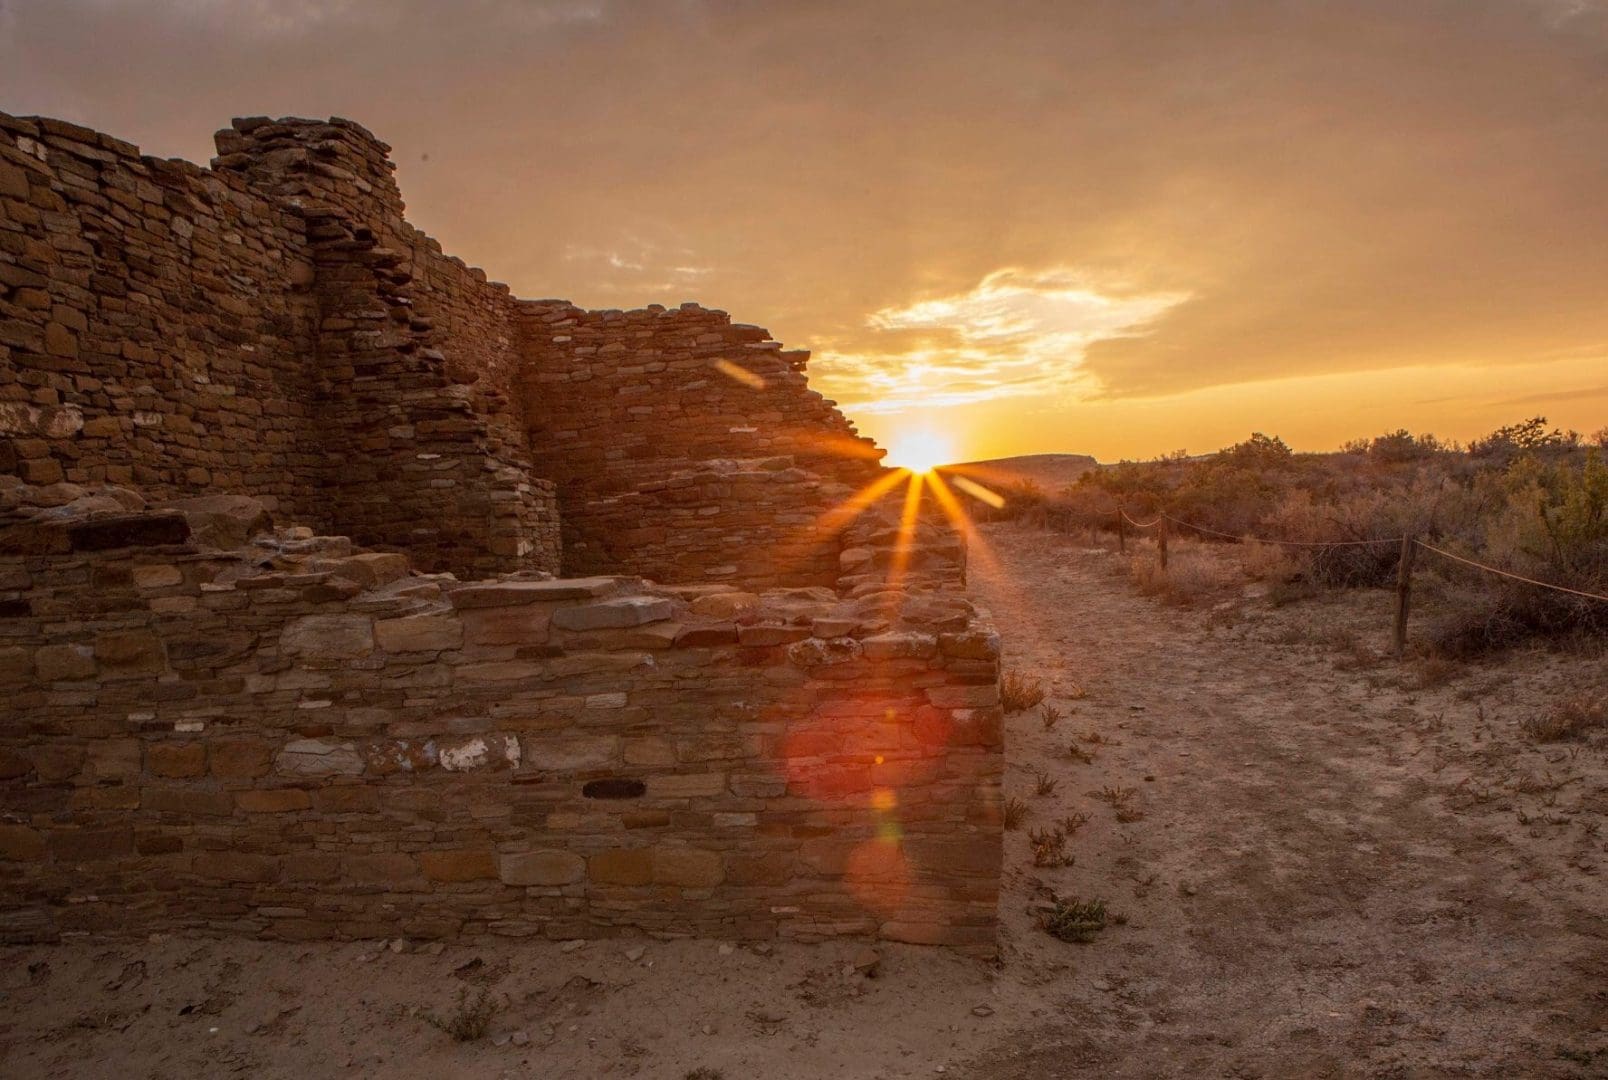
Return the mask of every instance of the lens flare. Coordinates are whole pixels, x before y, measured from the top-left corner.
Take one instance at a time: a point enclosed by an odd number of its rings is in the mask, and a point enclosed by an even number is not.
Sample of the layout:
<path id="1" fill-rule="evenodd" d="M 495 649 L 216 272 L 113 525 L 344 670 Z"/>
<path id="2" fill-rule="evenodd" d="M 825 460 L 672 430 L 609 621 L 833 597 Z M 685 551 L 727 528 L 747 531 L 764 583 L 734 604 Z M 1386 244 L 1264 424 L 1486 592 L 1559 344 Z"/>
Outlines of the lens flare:
<path id="1" fill-rule="evenodd" d="M 952 461 L 955 453 L 953 443 L 945 436 L 929 429 L 904 432 L 893 437 L 890 441 L 889 451 L 885 463 L 919 475 L 931 472 L 934 468 Z"/>

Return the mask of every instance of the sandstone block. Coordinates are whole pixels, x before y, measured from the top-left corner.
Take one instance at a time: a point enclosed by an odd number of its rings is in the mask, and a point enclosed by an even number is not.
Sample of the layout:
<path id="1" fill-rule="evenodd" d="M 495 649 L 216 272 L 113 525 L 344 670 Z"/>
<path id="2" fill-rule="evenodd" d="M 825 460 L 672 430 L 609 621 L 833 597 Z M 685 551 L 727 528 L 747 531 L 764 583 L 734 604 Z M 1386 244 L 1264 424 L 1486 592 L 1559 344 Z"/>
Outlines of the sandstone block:
<path id="1" fill-rule="evenodd" d="M 306 776 L 356 775 L 363 771 L 362 755 L 349 743 L 339 743 L 318 739 L 300 739 L 286 744 L 277 755 L 276 766 L 279 772 L 289 775 Z"/>
<path id="2" fill-rule="evenodd" d="M 476 645 L 504 645 L 543 644 L 547 642 L 551 611 L 541 606 L 524 605 L 506 607 L 466 608 L 462 610 L 461 619 L 466 642 Z"/>
<path id="3" fill-rule="evenodd" d="M 632 627 L 670 618 L 674 609 L 670 600 L 658 597 L 623 597 L 578 606 L 556 609 L 552 615 L 552 626 L 570 630 L 593 630 Z"/>
<path id="4" fill-rule="evenodd" d="M 731 618 L 741 611 L 758 606 L 760 599 L 757 594 L 745 592 L 723 592 L 699 597 L 693 600 L 690 606 L 693 613 L 697 615 L 723 619 Z"/>
<path id="5" fill-rule="evenodd" d="M 674 643 L 677 648 L 707 647 L 734 644 L 738 641 L 738 627 L 731 622 L 706 626 L 691 626 L 684 629 L 677 637 Z"/>
<path id="6" fill-rule="evenodd" d="M 147 513 L 109 515 L 73 523 L 68 527 L 68 540 L 72 550 L 83 552 L 99 551 L 134 546 L 142 547 L 183 544 L 190 537 L 190 528 L 182 514 L 166 511 Z"/>
<path id="7" fill-rule="evenodd" d="M 769 647 L 789 644 L 809 638 L 812 632 L 810 628 L 778 625 L 753 625 L 738 628 L 738 643 L 744 646 L 759 647 Z"/>
<path id="8" fill-rule="evenodd" d="M 198 742 L 160 742 L 147 744 L 145 751 L 146 768 L 152 775 L 167 778 L 190 778 L 202 775 L 206 770 L 206 744 Z"/>
<path id="9" fill-rule="evenodd" d="M 610 765 L 619 759 L 621 739 L 615 735 L 577 736 L 559 732 L 524 736 L 522 743 L 524 759 L 530 766 L 544 770 L 563 771 L 598 768 Z"/>
<path id="10" fill-rule="evenodd" d="M 998 684 L 986 684 L 984 685 L 944 685 L 928 688 L 926 694 L 930 703 L 941 708 L 984 708 L 999 704 Z"/>
<path id="11" fill-rule="evenodd" d="M 790 662 L 800 667 L 829 666 L 848 662 L 859 658 L 863 651 L 861 643 L 851 637 L 822 638 L 818 636 L 796 642 L 787 647 L 787 655 Z"/>
<path id="12" fill-rule="evenodd" d="M 148 564 L 133 567 L 131 572 L 134 585 L 141 590 L 149 590 L 170 587 L 182 584 L 184 579 L 182 571 L 176 566 L 164 564 Z"/>
<path id="13" fill-rule="evenodd" d="M 0 684 L 9 685 L 17 685 L 31 682 L 34 677 L 34 658 L 35 650 L 20 646 L 0 647 Z"/>
<path id="14" fill-rule="evenodd" d="M 713 797 L 723 794 L 726 789 L 726 776 L 722 773 L 702 774 L 669 774 L 648 777 L 647 792 L 651 798 L 676 798 Z"/>
<path id="15" fill-rule="evenodd" d="M 594 884 L 605 885 L 638 886 L 649 885 L 653 880 L 654 853 L 649 849 L 626 849 L 601 852 L 591 856 L 587 862 L 587 876 Z"/>
<path id="16" fill-rule="evenodd" d="M 374 625 L 374 639 L 381 650 L 392 653 L 425 652 L 456 649 L 462 646 L 464 635 L 463 625 L 455 616 L 444 614 L 418 615 L 376 621 Z"/>
<path id="17" fill-rule="evenodd" d="M 132 830 L 127 828 L 69 828 L 53 832 L 49 838 L 49 846 L 55 859 L 62 862 L 85 862 L 125 856 L 134 853 L 134 839 Z"/>
<path id="18" fill-rule="evenodd" d="M 213 852 L 203 852 L 196 855 L 193 864 L 194 872 L 199 876 L 239 883 L 271 883 L 278 879 L 279 871 L 278 859 L 272 856 L 226 851 Z"/>
<path id="19" fill-rule="evenodd" d="M 516 886 L 556 887 L 579 882 L 585 878 L 587 869 L 586 861 L 579 856 L 569 852 L 556 850 L 544 850 L 502 855 L 498 874 L 504 883 Z"/>
<path id="20" fill-rule="evenodd" d="M 404 554 L 387 552 L 366 552 L 343 558 L 322 561 L 319 566 L 340 578 L 357 583 L 365 587 L 372 587 L 389 583 L 407 577 L 410 569 L 408 558 Z"/>
<path id="21" fill-rule="evenodd" d="M 946 656 L 970 659 L 994 659 L 1000 656 L 1001 642 L 998 633 L 993 631 L 969 630 L 960 632 L 940 634 L 938 639 L 940 651 Z"/>
<path id="22" fill-rule="evenodd" d="M 373 853 L 347 856 L 344 861 L 344 876 L 357 883 L 391 885 L 412 883 L 420 878 L 419 865 L 413 856 L 402 853 Z"/>
<path id="23" fill-rule="evenodd" d="M 0 859 L 11 861 L 36 861 L 44 858 L 45 846 L 43 835 L 35 829 L 20 825 L 0 824 Z"/>
<path id="24" fill-rule="evenodd" d="M 712 888 L 720 884 L 725 878 L 724 864 L 721 855 L 717 852 L 690 849 L 661 847 L 654 850 L 653 865 L 653 879 L 655 883 L 690 888 Z"/>
<path id="25" fill-rule="evenodd" d="M 110 679 L 134 678 L 157 674 L 165 669 L 165 659 L 161 643 L 153 632 L 141 630 L 103 632 L 97 635 L 94 644 L 94 654 L 102 669 L 103 677 Z"/>
<path id="26" fill-rule="evenodd" d="M 902 632 L 889 632 L 864 638 L 861 643 L 866 658 L 874 660 L 901 659 L 920 659 L 932 657 L 938 653 L 938 643 L 935 636 L 923 633 L 906 631 Z"/>
<path id="27" fill-rule="evenodd" d="M 420 851 L 418 858 L 421 869 L 428 880 L 440 882 L 460 882 L 498 878 L 498 865 L 494 853 L 488 850 Z"/>
<path id="28" fill-rule="evenodd" d="M 46 682 L 86 680 L 95 677 L 96 667 L 93 650 L 89 645 L 65 644 L 40 647 L 34 654 L 34 666 L 40 681 Z"/>
<path id="29" fill-rule="evenodd" d="M 304 810 L 311 808 L 311 798 L 307 791 L 296 788 L 256 789 L 235 792 L 236 805 L 242 810 L 249 813 L 280 813 Z"/>
<path id="30" fill-rule="evenodd" d="M 201 546 L 218 549 L 232 549 L 246 546 L 252 537 L 271 530 L 272 521 L 267 509 L 259 499 L 240 494 L 214 494 L 185 499 L 169 503 L 167 508 L 179 511 L 188 523 L 192 538 Z"/>
<path id="31" fill-rule="evenodd" d="M 347 614 L 301 616 L 287 623 L 281 633 L 280 648 L 286 655 L 335 660 L 354 659 L 369 655 L 374 649 L 373 623 L 367 616 Z"/>
<path id="32" fill-rule="evenodd" d="M 648 736 L 628 740 L 624 747 L 624 759 L 627 764 L 640 765 L 673 765 L 678 761 L 675 746 L 670 740 L 659 737 Z"/>
<path id="33" fill-rule="evenodd" d="M 248 779 L 264 776 L 272 769 L 273 749 L 267 742 L 253 739 L 228 739 L 214 741 L 210 746 L 211 770 L 214 775 L 226 779 Z"/>
<path id="34" fill-rule="evenodd" d="M 450 591 L 449 598 L 454 607 L 462 609 L 516 606 L 541 602 L 581 600 L 608 595 L 618 587 L 617 579 L 610 577 L 594 577 L 543 581 L 513 581 L 472 584 Z"/>
<path id="35" fill-rule="evenodd" d="M 517 737 L 502 733 L 438 739 L 438 760 L 441 767 L 449 771 L 460 772 L 483 769 L 501 769 L 517 767 L 521 759 L 521 747 Z"/>

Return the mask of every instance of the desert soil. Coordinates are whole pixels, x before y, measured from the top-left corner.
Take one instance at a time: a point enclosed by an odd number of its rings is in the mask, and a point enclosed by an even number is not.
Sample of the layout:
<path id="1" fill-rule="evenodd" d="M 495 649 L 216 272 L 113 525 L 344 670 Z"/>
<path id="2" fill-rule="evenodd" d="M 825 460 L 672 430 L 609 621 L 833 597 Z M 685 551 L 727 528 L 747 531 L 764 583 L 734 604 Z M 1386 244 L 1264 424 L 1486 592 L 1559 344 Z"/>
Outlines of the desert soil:
<path id="1" fill-rule="evenodd" d="M 1573 742 L 1535 743 L 1520 726 L 1562 696 L 1603 680 L 1604 657 L 1522 651 L 1474 668 L 1383 661 L 1372 647 L 1388 634 L 1389 594 L 1350 591 L 1278 608 L 1244 593 L 1183 609 L 1138 595 L 1113 554 L 1048 534 L 992 525 L 973 564 L 973 592 L 1006 634 L 1009 667 L 1044 678 L 1063 717 L 1048 731 L 1038 709 L 1009 717 L 1007 794 L 1029 805 L 1023 827 L 1008 834 L 998 966 L 923 948 L 883 947 L 874 979 L 854 971 L 858 944 L 744 946 L 721 942 L 632 940 L 439 946 L 405 942 L 301 945 L 194 937 L 89 940 L 0 950 L 0 1074 L 10 1077 L 368 1076 L 403 1077 L 928 1077 L 1606 1077 L 1608 1062 L 1608 731 Z M 1061 943 L 1034 925 L 1046 893 L 1105 901 L 1118 918 L 1089 944 Z M 463 986 L 506 1003 L 483 1040 L 457 1044 L 424 1020 L 424 1011 L 448 1012 Z M 1071 866 L 1035 868 L 1028 833 L 1086 814 L 1067 844 Z"/>

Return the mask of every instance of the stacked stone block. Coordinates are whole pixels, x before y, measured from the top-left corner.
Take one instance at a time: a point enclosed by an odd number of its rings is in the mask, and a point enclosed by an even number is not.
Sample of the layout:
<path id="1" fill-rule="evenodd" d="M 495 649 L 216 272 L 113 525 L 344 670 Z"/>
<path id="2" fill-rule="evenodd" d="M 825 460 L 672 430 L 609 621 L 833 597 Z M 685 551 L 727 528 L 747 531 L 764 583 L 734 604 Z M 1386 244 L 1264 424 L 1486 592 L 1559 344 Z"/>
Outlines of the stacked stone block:
<path id="1" fill-rule="evenodd" d="M 200 549 L 179 511 L 137 511 L 104 517 L 51 516 L 0 534 L 0 583 L 8 616 L 0 626 L 0 936 L 29 940 L 83 930 L 207 929 L 282 938 L 519 936 L 588 937 L 639 931 L 762 939 L 873 936 L 992 952 L 999 854 L 998 792 L 1001 766 L 997 636 L 961 597 L 935 594 L 847 599 L 821 587 L 749 594 L 707 585 L 656 590 L 623 578 L 459 580 L 411 572 L 401 555 L 354 551 L 349 541 L 282 529 L 238 551 Z"/>

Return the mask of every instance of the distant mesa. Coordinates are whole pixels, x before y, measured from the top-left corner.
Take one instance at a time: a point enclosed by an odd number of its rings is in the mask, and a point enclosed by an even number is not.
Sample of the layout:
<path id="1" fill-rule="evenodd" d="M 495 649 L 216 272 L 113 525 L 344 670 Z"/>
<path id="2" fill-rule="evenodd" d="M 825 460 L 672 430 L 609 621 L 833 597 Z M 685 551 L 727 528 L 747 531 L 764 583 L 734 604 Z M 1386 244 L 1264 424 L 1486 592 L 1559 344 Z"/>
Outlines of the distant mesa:
<path id="1" fill-rule="evenodd" d="M 1044 453 L 983 460 L 946 466 L 944 471 L 962 474 L 989 486 L 1008 487 L 1030 481 L 1051 492 L 1075 482 L 1085 474 L 1100 467 L 1100 463 L 1091 455 L 1060 453 Z"/>

